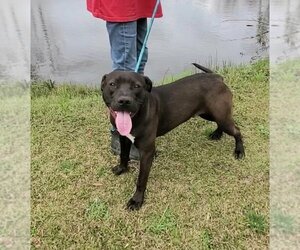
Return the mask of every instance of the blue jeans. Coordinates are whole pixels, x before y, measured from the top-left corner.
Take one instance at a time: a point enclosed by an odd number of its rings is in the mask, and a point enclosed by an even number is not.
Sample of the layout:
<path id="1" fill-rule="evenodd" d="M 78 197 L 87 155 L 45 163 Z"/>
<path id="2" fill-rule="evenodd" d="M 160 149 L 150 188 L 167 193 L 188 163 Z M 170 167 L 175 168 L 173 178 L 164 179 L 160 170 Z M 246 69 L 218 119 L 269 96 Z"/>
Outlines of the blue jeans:
<path id="1" fill-rule="evenodd" d="M 144 40 L 147 30 L 147 18 L 143 18 L 136 21 L 128 22 L 106 22 L 107 32 L 108 30 L 110 44 L 111 48 L 111 56 L 113 63 L 113 70 L 134 71 L 137 63 L 138 59 Z M 140 66 L 138 72 L 139 73 L 143 74 L 144 70 L 148 57 L 148 48 L 146 47 L 144 52 Z"/>

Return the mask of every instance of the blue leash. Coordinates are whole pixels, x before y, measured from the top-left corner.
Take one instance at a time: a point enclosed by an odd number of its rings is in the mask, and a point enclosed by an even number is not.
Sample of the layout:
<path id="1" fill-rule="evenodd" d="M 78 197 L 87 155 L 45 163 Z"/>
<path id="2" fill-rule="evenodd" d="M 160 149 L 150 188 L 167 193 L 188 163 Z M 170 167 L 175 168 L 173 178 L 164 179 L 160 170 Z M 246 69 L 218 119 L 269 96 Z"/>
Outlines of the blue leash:
<path id="1" fill-rule="evenodd" d="M 139 57 L 135 68 L 135 72 L 138 72 L 138 70 L 140 66 L 141 62 L 145 49 L 148 39 L 150 33 L 154 20 L 158 7 L 158 6 L 160 2 L 160 0 L 157 0 L 153 12 L 151 19 L 150 24 L 147 28 L 147 30 L 143 44 L 141 51 L 139 55 Z"/>

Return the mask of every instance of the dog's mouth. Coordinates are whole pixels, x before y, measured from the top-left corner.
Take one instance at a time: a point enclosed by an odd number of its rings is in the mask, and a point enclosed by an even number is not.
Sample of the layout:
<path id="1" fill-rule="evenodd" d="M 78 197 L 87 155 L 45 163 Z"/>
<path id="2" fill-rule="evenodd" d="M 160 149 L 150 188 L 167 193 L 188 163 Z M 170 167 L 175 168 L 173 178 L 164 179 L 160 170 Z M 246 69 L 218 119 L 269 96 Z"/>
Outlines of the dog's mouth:
<path id="1" fill-rule="evenodd" d="M 137 112 L 122 111 L 116 111 L 111 108 L 109 108 L 110 112 L 110 113 L 115 120 L 116 118 L 118 113 L 121 112 L 125 112 L 129 114 L 132 119 L 136 113 Z"/>
<path id="2" fill-rule="evenodd" d="M 112 116 L 115 120 L 115 123 L 118 131 L 122 136 L 126 136 L 130 134 L 132 127 L 132 118 L 135 114 L 136 113 L 125 111 L 116 111 L 111 108 L 109 108 L 110 112 Z"/>

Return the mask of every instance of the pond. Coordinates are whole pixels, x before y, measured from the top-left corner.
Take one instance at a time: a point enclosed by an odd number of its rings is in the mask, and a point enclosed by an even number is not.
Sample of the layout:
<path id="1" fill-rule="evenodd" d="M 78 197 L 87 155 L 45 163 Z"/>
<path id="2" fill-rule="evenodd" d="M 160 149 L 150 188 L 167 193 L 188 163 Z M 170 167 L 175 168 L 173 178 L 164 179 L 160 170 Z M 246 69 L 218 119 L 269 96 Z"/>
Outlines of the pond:
<path id="1" fill-rule="evenodd" d="M 155 19 L 148 43 L 149 51 L 149 60 L 146 66 L 145 74 L 155 81 L 159 81 L 167 75 L 175 75 L 185 70 L 193 68 L 191 63 L 196 62 L 209 67 L 219 65 L 248 63 L 268 55 L 269 51 L 269 2 L 265 0 L 256 1 L 252 0 L 164 0 L 162 3 L 164 16 L 160 19 Z M 102 75 L 111 71 L 110 51 L 105 22 L 92 16 L 86 9 L 85 1 L 81 0 L 48 1 L 44 0 L 31 0 L 31 43 L 31 52 L 28 57 L 26 41 L 28 28 L 21 19 L 25 16 L 21 13 L 24 3 L 18 3 L 18 9 L 12 7 L 14 0 L 0 9 L 1 27 L 0 39 L 4 44 L 0 49 L 1 54 L 0 65 L 0 77 L 12 77 L 20 81 L 30 64 L 31 78 L 36 79 L 51 79 L 58 83 L 66 82 L 71 83 L 98 84 Z M 274 1 L 278 12 L 277 23 L 272 27 L 275 38 L 277 31 L 283 32 L 291 30 L 291 23 L 286 19 L 286 15 L 297 18 L 296 9 L 289 9 L 283 1 Z M 5 50 L 5 45 L 13 45 L 13 50 Z M 287 51 L 291 44 L 287 41 Z M 282 8 L 288 10 L 283 13 Z"/>

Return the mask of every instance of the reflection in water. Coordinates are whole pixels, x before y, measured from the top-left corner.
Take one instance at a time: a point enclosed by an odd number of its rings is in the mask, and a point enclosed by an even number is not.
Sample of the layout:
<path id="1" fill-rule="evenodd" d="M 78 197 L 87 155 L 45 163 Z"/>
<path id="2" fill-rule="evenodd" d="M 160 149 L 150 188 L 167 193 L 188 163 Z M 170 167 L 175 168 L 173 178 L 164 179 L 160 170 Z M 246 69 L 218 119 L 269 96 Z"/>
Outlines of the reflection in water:
<path id="1" fill-rule="evenodd" d="M 257 42 L 263 46 L 267 46 L 265 45 L 269 44 L 269 39 L 267 34 L 269 33 L 269 28 L 268 30 L 269 22 L 269 5 L 267 5 L 267 8 L 264 8 L 262 2 L 262 0 L 260 0 L 259 3 L 259 9 L 258 16 L 257 21 L 258 19 L 257 32 Z"/>
<path id="2" fill-rule="evenodd" d="M 271 61 L 276 62 L 284 60 L 287 58 L 299 58 L 300 54 L 299 50 L 300 46 L 300 14 L 300 2 L 297 0 L 291 0 L 283 2 L 278 0 L 273 0 L 271 16 L 271 27 L 270 34 L 272 43 L 271 44 Z"/>
<path id="3" fill-rule="evenodd" d="M 285 31 L 286 29 L 285 41 L 291 48 L 292 49 L 298 48 L 296 47 L 299 46 L 299 31 L 300 33 L 299 26 L 299 18 L 300 8 L 300 4 L 298 1 L 297 12 L 295 13 L 298 13 L 298 21 L 295 17 L 291 12 L 292 12 L 291 8 L 288 7 L 290 6 L 287 6 L 286 10 Z"/>
<path id="4" fill-rule="evenodd" d="M 56 69 L 54 60 L 55 56 L 52 55 L 55 53 L 55 41 L 50 41 L 52 40 L 48 33 L 49 28 L 46 24 L 41 3 L 37 3 L 37 8 L 32 8 L 32 38 L 31 36 L 32 43 L 32 47 L 35 51 L 32 51 L 31 64 L 32 65 L 31 72 L 31 79 L 36 80 L 38 79 L 39 65 L 46 64 L 49 69 L 49 71 L 53 73 Z M 54 45 L 53 49 L 51 45 Z"/>

